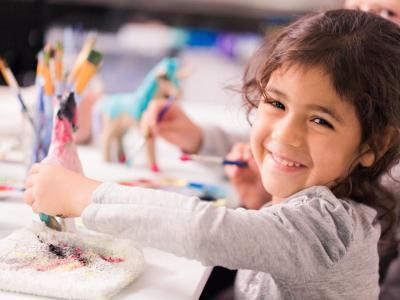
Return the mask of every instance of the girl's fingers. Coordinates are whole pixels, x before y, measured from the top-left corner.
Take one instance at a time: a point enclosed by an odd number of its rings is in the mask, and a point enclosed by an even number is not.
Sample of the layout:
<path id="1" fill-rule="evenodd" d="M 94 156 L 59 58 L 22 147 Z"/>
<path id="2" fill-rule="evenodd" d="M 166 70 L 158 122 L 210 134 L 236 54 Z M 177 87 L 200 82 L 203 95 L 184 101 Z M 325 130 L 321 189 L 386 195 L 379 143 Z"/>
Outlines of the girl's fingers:
<path id="1" fill-rule="evenodd" d="M 40 213 L 41 212 L 36 201 L 34 202 L 33 202 L 32 206 L 32 210 L 36 213 Z"/>
<path id="2" fill-rule="evenodd" d="M 29 171 L 29 174 L 28 175 L 34 174 L 39 172 L 42 166 L 42 164 L 40 163 L 36 163 L 33 165 L 32 166 Z"/>
<path id="3" fill-rule="evenodd" d="M 32 173 L 34 174 L 29 175 L 26 180 L 25 183 L 25 188 L 27 189 L 32 187 L 34 183 L 35 179 L 37 175 L 37 173 Z"/>
<path id="4" fill-rule="evenodd" d="M 29 205 L 32 206 L 33 202 L 34 204 L 34 199 L 33 195 L 32 188 L 28 188 L 24 191 L 23 196 L 24 202 Z"/>

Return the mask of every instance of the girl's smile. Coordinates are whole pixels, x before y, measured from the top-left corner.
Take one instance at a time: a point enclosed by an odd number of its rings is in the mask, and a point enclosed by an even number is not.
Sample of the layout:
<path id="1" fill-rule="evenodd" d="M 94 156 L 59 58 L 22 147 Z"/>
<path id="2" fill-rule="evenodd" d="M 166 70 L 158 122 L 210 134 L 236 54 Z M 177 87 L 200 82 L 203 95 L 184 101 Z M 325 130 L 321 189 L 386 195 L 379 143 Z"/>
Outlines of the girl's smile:
<path id="1" fill-rule="evenodd" d="M 277 151 L 270 151 L 267 146 L 265 149 L 266 153 L 265 155 L 266 159 L 269 159 L 271 164 L 280 171 L 285 172 L 296 172 L 306 168 L 306 164 L 305 166 L 299 158 L 296 158 L 289 154 L 281 153 Z"/>

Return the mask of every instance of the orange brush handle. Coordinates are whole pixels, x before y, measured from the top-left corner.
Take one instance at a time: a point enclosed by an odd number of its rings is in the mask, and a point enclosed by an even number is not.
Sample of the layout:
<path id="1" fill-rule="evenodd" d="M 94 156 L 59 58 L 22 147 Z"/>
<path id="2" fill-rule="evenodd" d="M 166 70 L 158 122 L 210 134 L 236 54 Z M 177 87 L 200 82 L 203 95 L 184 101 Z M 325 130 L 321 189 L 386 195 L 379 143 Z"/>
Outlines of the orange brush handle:
<path id="1" fill-rule="evenodd" d="M 62 69 L 62 61 L 57 59 L 56 61 L 55 59 L 55 76 L 58 81 L 61 81 L 62 79 L 62 75 L 63 77 L 62 72 L 63 72 Z"/>
<path id="2" fill-rule="evenodd" d="M 44 89 L 45 95 L 50 96 L 54 94 L 54 86 L 52 82 L 51 74 L 49 69 L 47 66 L 43 66 L 42 73 L 43 71 L 44 82 L 45 80 Z"/>
<path id="3" fill-rule="evenodd" d="M 86 87 L 88 83 L 97 71 L 97 66 L 87 61 L 85 61 L 79 73 L 79 76 L 76 81 L 75 88 L 75 92 L 79 95 L 81 95 Z"/>

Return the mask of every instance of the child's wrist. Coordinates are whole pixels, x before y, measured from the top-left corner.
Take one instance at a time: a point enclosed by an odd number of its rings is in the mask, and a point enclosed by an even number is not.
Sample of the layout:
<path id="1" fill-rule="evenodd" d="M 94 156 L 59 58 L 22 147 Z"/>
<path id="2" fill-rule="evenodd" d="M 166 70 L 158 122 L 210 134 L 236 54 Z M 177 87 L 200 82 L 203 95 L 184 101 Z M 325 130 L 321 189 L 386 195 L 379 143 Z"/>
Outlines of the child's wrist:
<path id="1" fill-rule="evenodd" d="M 93 193 L 101 183 L 101 182 L 94 180 L 86 178 L 84 179 L 88 180 L 82 186 L 81 194 L 78 201 L 73 213 L 76 217 L 80 216 L 83 212 L 86 207 L 91 203 Z"/>

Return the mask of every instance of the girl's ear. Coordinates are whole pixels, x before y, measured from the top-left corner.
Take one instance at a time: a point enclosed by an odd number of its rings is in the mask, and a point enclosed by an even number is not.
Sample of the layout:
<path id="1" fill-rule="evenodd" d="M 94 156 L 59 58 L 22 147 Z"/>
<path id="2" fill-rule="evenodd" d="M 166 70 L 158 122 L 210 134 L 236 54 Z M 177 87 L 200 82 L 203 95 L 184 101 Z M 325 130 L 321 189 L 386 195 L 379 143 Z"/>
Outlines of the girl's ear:
<path id="1" fill-rule="evenodd" d="M 375 160 L 375 154 L 372 150 L 368 150 L 361 156 L 360 160 L 360 164 L 364 167 L 370 167 L 374 164 Z"/>
<path id="2" fill-rule="evenodd" d="M 360 159 L 360 164 L 364 167 L 370 167 L 374 164 L 376 160 L 380 159 L 386 152 L 389 148 L 398 134 L 399 134 L 397 130 L 395 128 L 391 127 L 385 130 L 377 144 L 378 145 L 380 150 L 379 150 L 377 154 L 373 151 L 369 145 L 365 145 L 363 153 Z"/>

